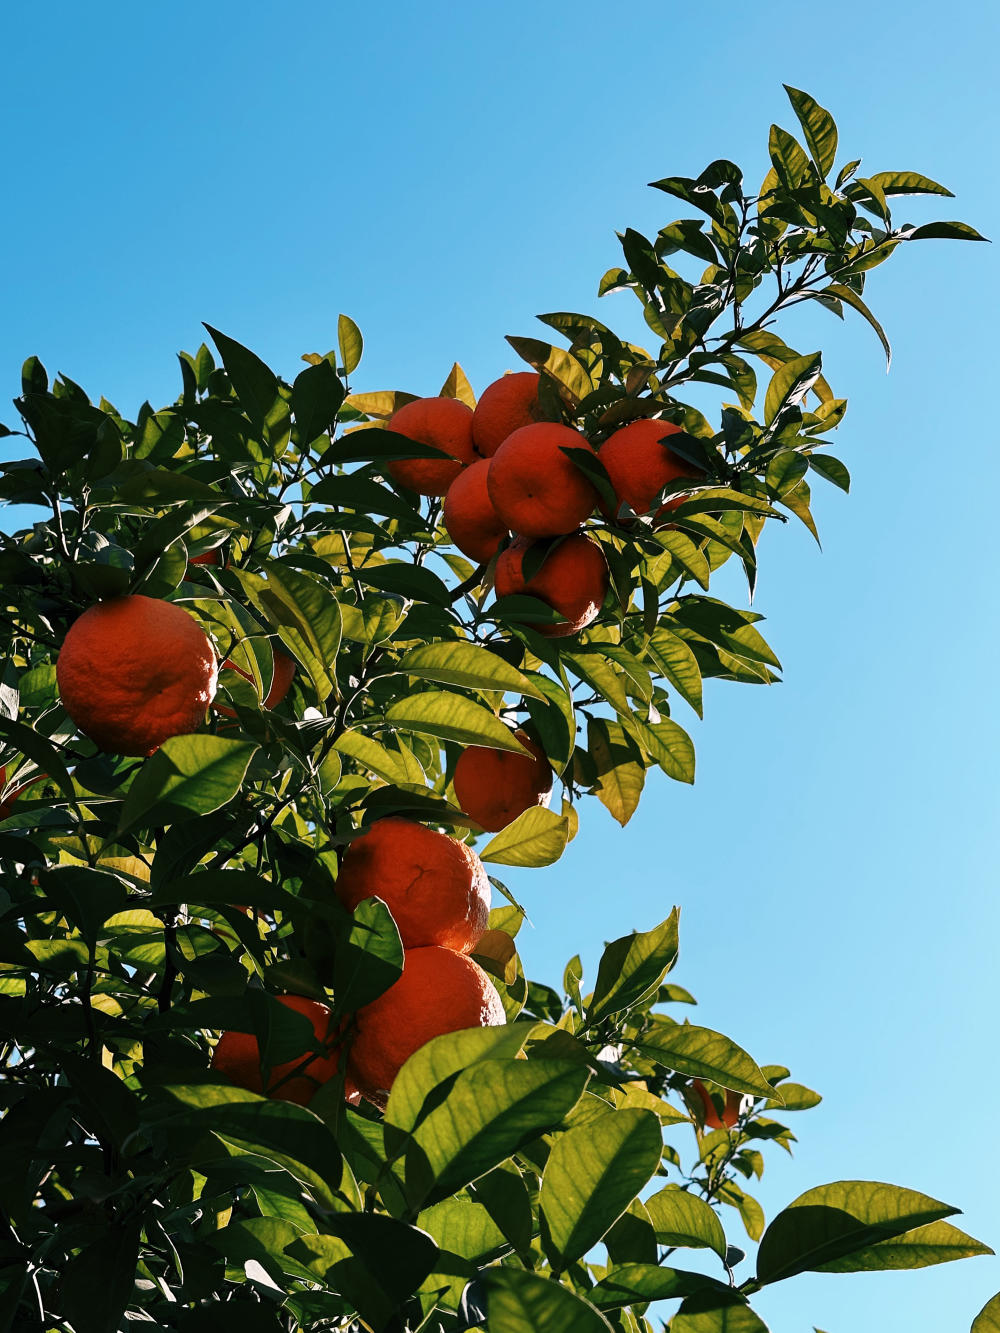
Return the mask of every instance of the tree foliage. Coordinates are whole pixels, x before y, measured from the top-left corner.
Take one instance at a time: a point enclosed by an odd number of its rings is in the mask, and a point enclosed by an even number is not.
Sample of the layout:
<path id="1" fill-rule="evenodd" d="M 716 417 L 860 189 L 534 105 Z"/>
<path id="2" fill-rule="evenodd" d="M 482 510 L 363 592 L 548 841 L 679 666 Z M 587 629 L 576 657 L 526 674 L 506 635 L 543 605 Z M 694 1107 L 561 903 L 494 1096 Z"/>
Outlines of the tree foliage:
<path id="1" fill-rule="evenodd" d="M 286 990 L 324 1000 L 346 1022 L 399 976 L 402 952 L 390 912 L 368 902 L 350 917 L 333 896 L 339 853 L 372 820 L 393 813 L 477 837 L 453 798 L 450 776 L 464 746 L 511 747 L 511 726 L 531 724 L 563 786 L 556 809 L 534 809 L 477 846 L 487 864 L 542 868 L 560 857 L 592 792 L 623 825 L 635 810 L 649 768 L 692 783 L 696 760 L 684 713 L 702 714 L 705 678 L 767 685 L 781 668 L 761 629 L 762 615 L 714 597 L 711 576 L 733 559 L 756 588 L 758 539 L 766 521 L 813 523 L 812 483 L 849 487 L 848 469 L 825 446 L 848 406 L 824 379 L 821 352 L 792 348 L 774 329 L 779 314 L 803 299 L 866 319 L 889 356 L 888 338 L 864 298 L 870 272 L 910 240 L 981 237 L 965 224 L 893 225 L 892 197 L 949 192 L 916 172 L 835 171 L 837 127 L 810 96 L 789 88 L 800 137 L 772 126 L 768 177 L 753 191 L 729 160 L 654 186 L 695 211 L 648 237 L 629 229 L 599 291 L 631 290 L 656 343 L 647 351 L 585 313 L 541 315 L 560 343 L 515 336 L 510 346 L 542 375 L 544 409 L 599 444 L 622 424 L 654 416 L 682 427 L 671 446 L 700 471 L 664 492 L 681 502 L 664 529 L 622 507 L 588 525 L 611 566 L 611 590 L 597 622 L 568 640 L 538 633 L 552 611 L 531 597 L 492 598 L 492 568 L 474 567 L 449 546 L 438 506 L 390 483 L 388 460 L 436 455 L 386 424 L 412 393 L 351 391 L 363 336 L 341 315 L 337 349 L 313 355 L 290 384 L 222 331 L 180 362 L 181 395 L 162 409 L 143 403 L 134 422 L 30 358 L 17 407 L 30 455 L 2 466 L 0 498 L 39 508 L 32 528 L 1 538 L 2 614 L 0 1003 L 5 1081 L 0 1136 L 0 1327 L 107 1333 L 134 1319 L 169 1329 L 347 1329 L 579 1333 L 652 1329 L 651 1303 L 663 1301 L 673 1333 L 763 1329 L 749 1302 L 761 1287 L 801 1272 L 916 1267 L 989 1251 L 946 1220 L 956 1209 L 908 1189 L 874 1182 L 838 1182 L 807 1191 L 768 1223 L 752 1192 L 770 1153 L 795 1142 L 785 1117 L 820 1100 L 779 1065 L 760 1064 L 734 1040 L 681 1017 L 693 997 L 668 978 L 678 956 L 678 915 L 609 944 L 592 981 L 572 958 L 558 987 L 526 980 L 516 950 L 523 911 L 502 883 L 477 959 L 496 979 L 509 1025 L 438 1037 L 407 1062 L 384 1112 L 344 1104 L 341 1078 L 325 1085 L 306 1109 L 232 1087 L 208 1067 L 220 1030 L 255 1032 L 269 1065 L 311 1055 L 309 1026 L 272 999 Z M 138 761 L 98 752 L 60 708 L 54 666 L 66 629 L 90 603 L 129 592 L 175 601 L 193 613 L 228 663 L 207 726 Z M 298 666 L 288 699 L 265 710 L 277 650 Z M 692 384 L 722 391 L 717 425 L 682 398 Z M 710 1127 L 697 1079 L 720 1116 L 727 1090 L 740 1096 L 735 1124 Z M 572 460 L 613 500 L 599 455 Z M 457 364 L 440 392 L 475 401 Z"/>

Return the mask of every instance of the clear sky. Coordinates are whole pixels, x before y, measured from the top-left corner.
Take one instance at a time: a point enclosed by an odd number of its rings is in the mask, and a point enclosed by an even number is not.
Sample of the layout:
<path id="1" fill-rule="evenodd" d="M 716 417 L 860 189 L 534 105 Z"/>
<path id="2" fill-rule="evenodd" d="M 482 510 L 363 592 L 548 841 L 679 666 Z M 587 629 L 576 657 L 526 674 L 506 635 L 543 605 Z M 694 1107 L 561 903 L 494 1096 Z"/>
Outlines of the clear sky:
<path id="1" fill-rule="evenodd" d="M 996 7 L 985 2 L 872 7 L 634 4 L 379 2 L 360 4 L 175 3 L 7 6 L 0 21 L 0 121 L 7 180 L 0 220 L 0 397 L 9 401 L 28 353 L 132 413 L 146 397 L 159 407 L 178 393 L 177 350 L 197 347 L 203 319 L 250 345 L 290 380 L 303 352 L 333 347 L 338 311 L 362 325 L 368 350 L 355 386 L 435 393 L 456 358 L 479 389 L 515 362 L 503 335 L 541 333 L 533 314 L 588 309 L 614 324 L 629 307 L 595 299 L 599 276 L 619 259 L 614 230 L 661 226 L 682 211 L 644 183 L 728 156 L 762 177 L 769 122 L 794 127 L 781 82 L 807 89 L 838 118 L 844 159 L 864 155 L 866 170 L 916 169 L 952 187 L 958 199 L 897 208 L 898 220 L 956 217 L 997 235 Z M 772 689 L 710 683 L 704 724 L 693 723 L 700 768 L 693 790 L 652 778 L 641 811 L 623 832 L 594 800 L 586 805 L 580 836 L 556 868 L 509 875 L 536 925 L 520 937 L 530 975 L 557 981 L 566 957 L 579 948 L 592 976 L 603 941 L 682 907 L 682 958 L 675 977 L 702 1001 L 692 1015 L 826 1094 L 822 1108 L 799 1118 L 797 1158 L 773 1162 L 759 1195 L 769 1215 L 805 1188 L 841 1178 L 886 1179 L 961 1205 L 969 1231 L 1000 1249 L 994 1122 L 1000 1091 L 995 1029 L 998 1000 L 996 602 L 995 247 L 930 241 L 902 251 L 872 277 L 867 293 L 895 343 L 891 376 L 868 326 L 817 311 L 794 329 L 804 351 L 827 347 L 826 376 L 852 406 L 834 445 L 855 476 L 851 498 L 816 485 L 823 554 L 802 529 L 782 528 L 765 539 L 757 603 L 787 679 Z M 915 1273 L 798 1277 L 757 1299 L 774 1333 L 963 1330 L 1000 1283 L 1000 1260 L 980 1259 Z"/>

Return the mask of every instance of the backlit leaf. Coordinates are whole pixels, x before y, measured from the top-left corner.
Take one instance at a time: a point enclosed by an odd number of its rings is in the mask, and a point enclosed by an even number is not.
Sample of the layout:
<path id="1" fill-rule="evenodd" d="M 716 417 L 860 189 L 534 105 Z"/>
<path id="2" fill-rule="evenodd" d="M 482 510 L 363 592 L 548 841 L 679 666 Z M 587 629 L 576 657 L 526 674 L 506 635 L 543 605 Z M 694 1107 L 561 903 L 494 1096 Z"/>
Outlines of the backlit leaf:
<path id="1" fill-rule="evenodd" d="M 643 1054 L 679 1072 L 718 1083 L 721 1087 L 757 1096 L 774 1097 L 778 1095 L 750 1055 L 730 1039 L 712 1030 L 688 1024 L 677 1024 L 661 1021 L 641 1035 L 638 1045 Z"/>

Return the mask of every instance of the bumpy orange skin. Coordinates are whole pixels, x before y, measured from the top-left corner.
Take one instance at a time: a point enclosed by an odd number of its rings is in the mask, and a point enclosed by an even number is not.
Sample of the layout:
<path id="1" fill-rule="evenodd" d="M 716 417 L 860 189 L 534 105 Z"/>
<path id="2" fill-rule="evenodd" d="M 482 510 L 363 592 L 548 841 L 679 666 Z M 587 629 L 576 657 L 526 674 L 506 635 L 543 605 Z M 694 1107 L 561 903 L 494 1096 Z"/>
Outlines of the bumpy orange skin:
<path id="1" fill-rule="evenodd" d="M 506 1018 L 500 997 L 487 974 L 471 958 L 437 946 L 407 950 L 401 977 L 379 998 L 356 1014 L 357 1031 L 350 1053 L 350 1070 L 355 1082 L 367 1099 L 384 1108 L 396 1076 L 408 1057 L 437 1035 L 471 1027 L 504 1025 Z"/>
<path id="2" fill-rule="evenodd" d="M 211 642 L 192 615 L 174 603 L 135 594 L 95 604 L 76 620 L 65 637 L 57 663 L 57 682 L 63 706 L 78 728 L 104 751 L 129 756 L 151 755 L 168 737 L 197 731 L 217 690 L 217 662 Z"/>
<path id="3" fill-rule="evenodd" d="M 396 816 L 379 820 L 347 847 L 338 875 L 335 893 L 351 912 L 363 899 L 377 895 L 389 907 L 406 949 L 437 945 L 463 953 L 471 952 L 487 927 L 492 890 L 484 866 L 473 849 L 458 840 L 414 822 Z"/>
<path id="4" fill-rule="evenodd" d="M 495 511 L 488 492 L 487 481 L 490 465 L 489 459 L 482 459 L 463 470 L 451 484 L 445 497 L 443 511 L 444 524 L 453 543 L 467 556 L 478 563 L 487 563 L 495 554 L 500 544 L 507 534 L 507 529 Z"/>
<path id="5" fill-rule="evenodd" d="M 658 494 L 662 488 L 683 478 L 694 480 L 698 475 L 698 469 L 669 450 L 660 440 L 681 432 L 678 426 L 663 421 L 641 420 L 632 423 L 611 435 L 600 448 L 599 454 L 614 488 L 619 504 L 626 502 L 637 515 L 647 515 L 652 511 Z M 683 497 L 668 500 L 657 508 L 654 518 L 655 523 L 662 523 L 667 515 L 683 502 Z M 610 518 L 616 517 L 602 503 L 602 511 Z"/>
<path id="6" fill-rule="evenodd" d="M 492 383 L 484 390 L 474 410 L 472 426 L 474 444 L 478 454 L 485 458 L 491 457 L 505 440 L 517 429 L 537 422 L 540 418 L 538 395 L 540 376 L 537 372 L 518 372 L 505 375 Z"/>
<path id="7" fill-rule="evenodd" d="M 510 531 L 532 538 L 567 534 L 576 530 L 594 509 L 598 499 L 597 490 L 562 450 L 566 448 L 592 449 L 590 442 L 578 431 L 564 425 L 542 422 L 516 429 L 501 445 L 491 459 L 487 482 L 489 495 L 497 514 Z"/>
<path id="8" fill-rule="evenodd" d="M 495 570 L 495 590 L 497 597 L 521 594 L 535 597 L 553 607 L 564 619 L 553 624 L 536 624 L 531 627 L 545 637 L 563 637 L 575 634 L 592 622 L 599 613 L 609 586 L 609 569 L 600 545 L 580 532 L 568 537 L 552 550 L 539 570 L 526 581 L 523 572 L 523 558 L 533 544 L 520 537 L 501 553 Z"/>
<path id="9" fill-rule="evenodd" d="M 443 496 L 464 466 L 475 461 L 478 456 L 474 450 L 472 434 L 472 409 L 457 399 L 435 397 L 414 400 L 400 408 L 388 422 L 391 429 L 411 439 L 441 449 L 457 461 L 429 459 L 403 459 L 389 461 L 387 466 L 391 476 L 398 483 L 423 495 Z"/>
<path id="10" fill-rule="evenodd" d="M 704 1107 L 704 1126 L 709 1129 L 732 1128 L 738 1122 L 742 1100 L 741 1094 L 727 1089 L 724 1108 L 721 1118 L 709 1091 L 701 1080 L 694 1079 L 691 1086 L 697 1093 Z"/>
<path id="11" fill-rule="evenodd" d="M 270 1072 L 267 1096 L 306 1106 L 320 1086 L 336 1074 L 339 1062 L 339 1049 L 335 1049 L 304 1064 L 304 1057 L 273 1067 Z M 253 1034 L 228 1031 L 223 1033 L 214 1051 L 211 1063 L 213 1069 L 229 1078 L 237 1086 L 259 1094 L 264 1092 L 258 1042 Z M 318 1044 L 325 1046 L 336 1038 L 331 1023 L 331 1011 L 325 1005 L 306 997 L 290 994 L 276 997 L 281 1004 L 303 1015 L 310 1020 Z M 345 1098 L 356 1101 L 359 1094 L 352 1081 L 348 1078 L 345 1085 Z"/>
<path id="12" fill-rule="evenodd" d="M 531 752 L 519 754 L 478 746 L 471 746 L 463 751 L 456 764 L 453 777 L 455 796 L 460 808 L 486 831 L 495 832 L 505 827 L 527 809 L 548 805 L 552 790 L 554 776 L 543 749 L 521 729 L 514 735 Z"/>

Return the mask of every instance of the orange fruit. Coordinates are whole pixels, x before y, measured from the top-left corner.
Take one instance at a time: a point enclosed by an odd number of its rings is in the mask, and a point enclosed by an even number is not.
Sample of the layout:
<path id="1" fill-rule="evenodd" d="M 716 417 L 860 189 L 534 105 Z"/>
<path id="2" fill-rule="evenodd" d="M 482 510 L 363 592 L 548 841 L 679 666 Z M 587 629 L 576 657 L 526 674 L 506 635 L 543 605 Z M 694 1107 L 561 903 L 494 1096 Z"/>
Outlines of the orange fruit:
<path id="1" fill-rule="evenodd" d="M 273 650 L 273 663 L 272 680 L 267 695 L 261 704 L 264 709 L 272 709 L 282 702 L 290 688 L 296 672 L 296 662 L 286 654 L 277 649 Z M 244 679 L 253 684 L 253 676 L 228 658 L 223 661 L 220 670 L 232 669 Z M 234 719 L 237 713 L 226 705 L 218 704 L 214 705 L 216 712 Z"/>
<path id="2" fill-rule="evenodd" d="M 390 909 L 406 949 L 437 945 L 463 953 L 471 952 L 488 925 L 491 889 L 485 869 L 476 852 L 465 843 L 417 823 L 398 817 L 387 817 L 377 821 L 349 845 L 343 856 L 336 883 L 337 896 L 351 912 L 363 899 L 377 895 Z"/>
<path id="3" fill-rule="evenodd" d="M 627 425 L 610 436 L 600 448 L 599 456 L 613 485 L 619 504 L 626 502 L 637 515 L 647 515 L 652 511 L 658 495 L 664 486 L 683 478 L 694 479 L 700 475 L 699 470 L 660 442 L 680 432 L 680 427 L 664 421 L 640 420 Z M 655 520 L 660 523 L 666 514 L 683 503 L 683 498 L 669 499 L 656 509 Z M 616 518 L 602 503 L 602 510 L 608 518 Z"/>
<path id="4" fill-rule="evenodd" d="M 480 563 L 486 563 L 492 558 L 508 531 L 496 513 L 488 493 L 487 480 L 490 464 L 489 459 L 481 459 L 462 470 L 449 487 L 444 500 L 443 517 L 445 526 L 453 542 L 463 554 Z"/>
<path id="5" fill-rule="evenodd" d="M 469 957 L 445 948 L 434 946 L 407 950 L 401 976 L 384 994 L 356 1014 L 357 1031 L 350 1052 L 349 1068 L 356 1084 L 369 1100 L 384 1108 L 398 1072 L 409 1057 L 435 1036 L 469 1027 L 502 1025 L 507 1021 L 500 996 L 486 972 Z"/>
<path id="6" fill-rule="evenodd" d="M 527 537 L 563 535 L 575 531 L 594 509 L 598 499 L 597 490 L 562 450 L 566 448 L 594 449 L 586 437 L 572 428 L 554 423 L 541 422 L 516 429 L 501 445 L 491 459 L 487 482 L 490 499 L 501 521 L 512 531 Z"/>
<path id="7" fill-rule="evenodd" d="M 460 400 L 442 397 L 415 399 L 395 412 L 388 424 L 390 429 L 417 441 L 442 450 L 457 461 L 429 459 L 398 459 L 387 462 L 388 471 L 396 482 L 423 495 L 443 496 L 463 467 L 476 459 L 472 436 L 472 409 Z"/>
<path id="8" fill-rule="evenodd" d="M 0 802 L 0 821 L 7 819 L 14 813 L 13 807 L 18 797 L 33 785 L 44 780 L 46 775 L 38 774 L 15 786 Z M 0 791 L 7 782 L 7 765 L 0 765 Z"/>
<path id="9" fill-rule="evenodd" d="M 474 443 L 477 453 L 485 458 L 491 457 L 508 436 L 521 427 L 537 422 L 540 418 L 538 395 L 540 376 L 538 372 L 519 372 L 506 374 L 489 385 L 483 392 L 474 410 L 472 428 Z"/>
<path id="10" fill-rule="evenodd" d="M 328 1051 L 306 1062 L 306 1053 L 291 1061 L 272 1067 L 267 1088 L 268 1096 L 302 1105 L 307 1105 L 320 1086 L 338 1073 L 339 1048 L 328 1049 L 337 1035 L 331 1028 L 331 1011 L 327 1006 L 301 995 L 287 994 L 276 997 L 279 1003 L 309 1019 L 318 1045 Z M 213 1054 L 210 1067 L 228 1078 L 237 1086 L 259 1094 L 264 1093 L 259 1046 L 255 1034 L 227 1031 L 222 1034 Z M 344 1093 L 348 1100 L 357 1099 L 357 1090 L 348 1078 Z"/>
<path id="11" fill-rule="evenodd" d="M 63 706 L 78 728 L 104 751 L 129 756 L 149 756 L 169 737 L 195 731 L 203 722 L 217 687 L 217 663 L 212 643 L 192 615 L 177 604 L 135 593 L 94 604 L 73 623 L 65 638 L 56 664 L 57 682 Z"/>
<path id="12" fill-rule="evenodd" d="M 453 781 L 456 800 L 461 809 L 486 831 L 499 831 L 526 810 L 549 802 L 553 784 L 553 772 L 542 747 L 522 730 L 517 730 L 514 735 L 531 752 L 518 754 L 479 746 L 471 746 L 463 750 L 456 764 Z"/>
<path id="13" fill-rule="evenodd" d="M 189 564 L 208 565 L 217 566 L 221 564 L 221 553 L 219 548 L 214 548 L 196 556 L 189 557 Z"/>
<path id="14" fill-rule="evenodd" d="M 742 1100 L 742 1094 L 728 1089 L 725 1095 L 725 1104 L 721 1118 L 709 1090 L 700 1079 L 692 1080 L 692 1086 L 701 1100 L 704 1108 L 704 1126 L 711 1129 L 732 1128 L 738 1122 Z"/>
<path id="15" fill-rule="evenodd" d="M 526 581 L 523 571 L 523 559 L 532 544 L 520 536 L 502 552 L 497 562 L 495 574 L 495 591 L 498 598 L 518 594 L 536 597 L 556 610 L 564 619 L 553 624 L 536 624 L 531 627 L 546 637 L 564 637 L 578 632 L 593 621 L 599 613 L 609 586 L 609 571 L 606 559 L 599 545 L 583 533 L 575 533 L 553 548 L 537 572 Z"/>

